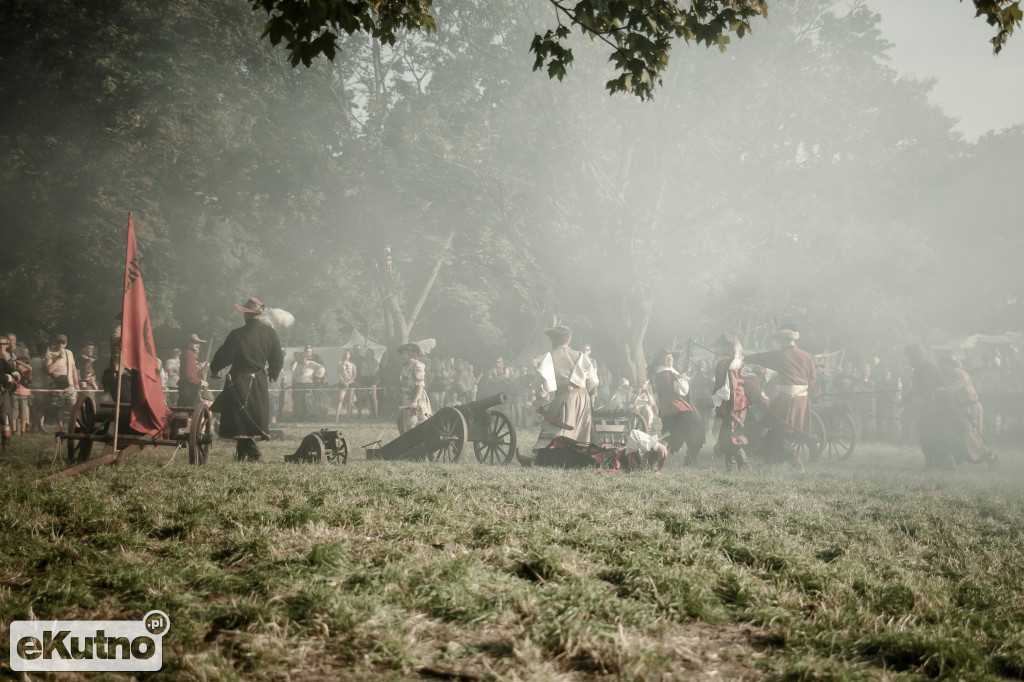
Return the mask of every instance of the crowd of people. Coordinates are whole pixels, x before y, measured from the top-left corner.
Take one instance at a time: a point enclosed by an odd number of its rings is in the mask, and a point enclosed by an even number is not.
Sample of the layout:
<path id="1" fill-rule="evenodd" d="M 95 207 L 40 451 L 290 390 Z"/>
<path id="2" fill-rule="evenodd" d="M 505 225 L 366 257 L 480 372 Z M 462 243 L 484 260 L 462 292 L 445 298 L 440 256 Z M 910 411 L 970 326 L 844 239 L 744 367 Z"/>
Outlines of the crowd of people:
<path id="1" fill-rule="evenodd" d="M 429 350 L 409 343 L 396 350 L 403 360 L 397 385 L 389 391 L 381 382 L 381 358 L 370 348 L 346 348 L 336 367 L 328 368 L 310 344 L 277 371 L 289 380 L 267 384 L 267 429 L 289 412 L 292 420 L 300 423 L 359 418 L 397 412 L 400 432 L 414 427 L 439 409 L 499 393 L 507 394 L 509 415 L 518 427 L 541 426 L 541 436 L 528 461 L 556 438 L 590 443 L 592 411 L 638 413 L 647 427 L 665 434 L 662 443 L 670 455 L 681 453 L 683 464 L 695 464 L 711 439 L 714 453 L 732 470 L 748 466 L 751 452 L 803 469 L 798 442 L 810 432 L 808 399 L 823 396 L 846 403 L 856 423 L 860 440 L 893 443 L 920 442 L 929 466 L 950 467 L 969 461 L 995 461 L 983 438 L 983 413 L 971 376 L 953 354 L 931 361 L 925 348 L 916 345 L 897 355 L 871 356 L 861 363 L 827 362 L 798 348 L 799 333 L 793 324 L 777 329 L 778 349 L 746 356 L 737 338 L 725 333 L 707 349 L 715 354 L 692 362 L 667 348 L 654 351 L 645 376 L 636 384 L 593 359 L 590 345 L 571 349 L 572 331 L 563 326 L 548 331 L 553 350 L 519 366 L 501 357 L 481 373 L 466 359 L 428 355 Z M 96 367 L 97 344 L 86 341 L 78 354 L 69 349 L 67 335 L 60 334 L 31 350 L 10 332 L 0 337 L 0 409 L 5 447 L 11 437 L 53 428 L 62 431 L 78 395 L 101 393 Z M 168 404 L 212 406 L 219 391 L 211 390 L 208 374 L 219 367 L 201 347 L 208 342 L 192 333 L 164 359 L 161 369 Z M 1013 350 L 986 353 L 980 375 L 986 383 L 1006 381 L 1018 361 Z M 263 308 L 257 299 L 235 307 L 248 316 Z M 243 456 L 255 458 L 249 448 Z"/>

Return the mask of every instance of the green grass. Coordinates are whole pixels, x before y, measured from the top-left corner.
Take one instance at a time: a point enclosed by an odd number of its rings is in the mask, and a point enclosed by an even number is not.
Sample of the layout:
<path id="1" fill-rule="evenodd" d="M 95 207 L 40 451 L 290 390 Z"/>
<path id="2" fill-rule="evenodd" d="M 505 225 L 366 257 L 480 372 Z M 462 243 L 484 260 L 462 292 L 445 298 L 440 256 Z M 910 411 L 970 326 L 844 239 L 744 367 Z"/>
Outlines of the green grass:
<path id="1" fill-rule="evenodd" d="M 923 679 L 1024 679 L 1024 454 L 1006 451 L 995 472 L 981 467 L 928 475 L 915 448 L 865 446 L 849 461 L 819 464 L 802 476 L 780 466 L 731 476 L 707 460 L 695 469 L 669 466 L 662 475 L 479 466 L 468 449 L 457 465 L 367 462 L 358 447 L 346 468 L 283 464 L 308 428 L 285 427 L 293 439 L 264 445 L 264 463 L 235 464 L 229 444 L 217 443 L 209 466 L 191 469 L 184 453 L 149 449 L 125 465 L 34 488 L 30 482 L 52 472 L 53 440 L 21 438 L 0 462 L 0 636 L 7 665 L 10 621 L 25 619 L 130 619 L 157 608 L 171 615 L 160 679 L 504 679 L 508 680 Z M 393 426 L 360 422 L 341 425 L 355 446 L 396 435 Z M 528 448 L 536 433 L 524 432 L 519 441 Z"/>

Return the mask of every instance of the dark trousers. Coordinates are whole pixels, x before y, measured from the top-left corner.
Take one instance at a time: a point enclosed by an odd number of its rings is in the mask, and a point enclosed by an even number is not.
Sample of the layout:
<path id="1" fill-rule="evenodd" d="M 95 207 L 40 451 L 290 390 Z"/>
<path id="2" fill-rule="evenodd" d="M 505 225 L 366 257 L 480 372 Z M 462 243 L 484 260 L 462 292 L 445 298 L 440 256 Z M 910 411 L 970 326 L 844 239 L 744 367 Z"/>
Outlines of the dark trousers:
<path id="1" fill-rule="evenodd" d="M 248 438 L 238 438 L 236 441 L 236 456 L 238 461 L 259 461 L 261 456 L 260 450 L 256 444 L 254 439 Z"/>
<path id="2" fill-rule="evenodd" d="M 699 414 L 693 411 L 685 411 L 662 416 L 663 427 L 668 431 L 668 448 L 671 454 L 677 452 L 686 444 L 688 460 L 696 458 L 704 444 L 705 440 L 704 424 Z"/>

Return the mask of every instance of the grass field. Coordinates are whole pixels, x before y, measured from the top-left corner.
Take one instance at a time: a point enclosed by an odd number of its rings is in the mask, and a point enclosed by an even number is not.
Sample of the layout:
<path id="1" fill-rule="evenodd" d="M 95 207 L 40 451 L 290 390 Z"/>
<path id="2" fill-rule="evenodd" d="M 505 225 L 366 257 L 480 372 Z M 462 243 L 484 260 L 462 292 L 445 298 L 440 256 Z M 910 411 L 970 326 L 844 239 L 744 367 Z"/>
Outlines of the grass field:
<path id="1" fill-rule="evenodd" d="M 727 474 L 707 457 L 696 469 L 669 466 L 662 475 L 481 466 L 473 460 L 471 446 L 456 465 L 366 462 L 359 447 L 346 467 L 284 464 L 309 427 L 287 427 L 291 439 L 264 445 L 263 463 L 235 464 L 231 445 L 219 441 L 206 468 L 189 468 L 186 453 L 149 449 L 122 467 L 107 467 L 70 480 L 33 487 L 31 481 L 53 472 L 53 438 L 21 438 L 0 459 L 0 635 L 5 649 L 2 674 L 11 678 L 8 629 L 15 619 L 134 619 L 155 608 L 171 617 L 159 679 L 252 679 L 737 680 L 1024 679 L 1024 453 L 1003 451 L 999 466 L 928 475 L 915 448 L 865 446 L 849 461 L 811 466 L 804 475 L 763 466 L 749 473 Z M 394 427 L 360 421 L 341 425 L 355 446 L 395 435 Z M 528 448 L 535 433 L 525 432 L 519 439 Z"/>

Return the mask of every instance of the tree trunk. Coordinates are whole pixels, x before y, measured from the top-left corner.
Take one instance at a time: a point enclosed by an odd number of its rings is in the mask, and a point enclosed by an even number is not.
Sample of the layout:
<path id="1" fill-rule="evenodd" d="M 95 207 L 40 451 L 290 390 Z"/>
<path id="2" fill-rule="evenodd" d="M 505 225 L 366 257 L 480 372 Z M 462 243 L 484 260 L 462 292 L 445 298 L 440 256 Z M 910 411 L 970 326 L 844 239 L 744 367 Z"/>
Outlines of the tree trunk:
<path id="1" fill-rule="evenodd" d="M 623 311 L 623 322 L 625 333 L 623 348 L 626 366 L 630 374 L 629 378 L 635 387 L 639 387 L 646 377 L 646 370 L 647 364 L 643 346 L 643 342 L 651 319 L 653 307 L 653 299 L 648 291 L 634 291 L 627 299 Z"/>

